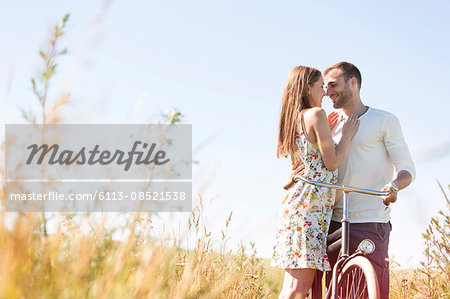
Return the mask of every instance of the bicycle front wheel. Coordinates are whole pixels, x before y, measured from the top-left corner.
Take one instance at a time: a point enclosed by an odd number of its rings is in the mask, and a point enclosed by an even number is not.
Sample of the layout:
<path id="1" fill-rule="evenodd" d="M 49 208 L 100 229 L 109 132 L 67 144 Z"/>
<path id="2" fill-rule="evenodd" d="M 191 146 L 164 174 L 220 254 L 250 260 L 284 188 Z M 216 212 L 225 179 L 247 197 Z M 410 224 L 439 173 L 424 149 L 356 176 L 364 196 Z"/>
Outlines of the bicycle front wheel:
<path id="1" fill-rule="evenodd" d="M 375 270 L 369 260 L 363 256 L 356 256 L 346 263 L 341 274 L 338 279 L 337 298 L 342 299 L 344 298 L 349 299 L 379 299 L 380 297 L 378 281 Z"/>

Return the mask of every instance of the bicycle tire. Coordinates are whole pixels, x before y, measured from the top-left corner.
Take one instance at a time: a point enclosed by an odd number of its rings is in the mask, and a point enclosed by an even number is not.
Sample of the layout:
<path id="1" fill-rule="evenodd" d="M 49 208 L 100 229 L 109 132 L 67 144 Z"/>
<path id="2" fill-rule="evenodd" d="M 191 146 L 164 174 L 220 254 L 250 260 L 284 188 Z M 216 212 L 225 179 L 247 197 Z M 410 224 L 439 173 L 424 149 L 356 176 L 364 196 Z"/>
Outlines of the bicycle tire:
<path id="1" fill-rule="evenodd" d="M 380 295 L 379 286 L 375 270 L 369 260 L 363 256 L 356 256 L 347 262 L 338 278 L 337 298 L 342 299 L 346 298 L 359 299 L 380 299 Z"/>

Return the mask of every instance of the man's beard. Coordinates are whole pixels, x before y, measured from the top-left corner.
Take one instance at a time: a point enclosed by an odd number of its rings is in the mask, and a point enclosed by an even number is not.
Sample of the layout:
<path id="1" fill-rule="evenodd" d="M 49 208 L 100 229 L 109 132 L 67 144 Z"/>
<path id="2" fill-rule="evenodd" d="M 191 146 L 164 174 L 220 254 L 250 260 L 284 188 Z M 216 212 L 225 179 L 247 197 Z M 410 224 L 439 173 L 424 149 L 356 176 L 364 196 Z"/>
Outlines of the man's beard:
<path id="1" fill-rule="evenodd" d="M 346 84 L 343 90 L 338 93 L 338 97 L 337 101 L 333 103 L 333 107 L 336 109 L 339 109 L 346 105 L 349 102 L 353 95 L 352 92 L 349 87 L 348 84 Z"/>

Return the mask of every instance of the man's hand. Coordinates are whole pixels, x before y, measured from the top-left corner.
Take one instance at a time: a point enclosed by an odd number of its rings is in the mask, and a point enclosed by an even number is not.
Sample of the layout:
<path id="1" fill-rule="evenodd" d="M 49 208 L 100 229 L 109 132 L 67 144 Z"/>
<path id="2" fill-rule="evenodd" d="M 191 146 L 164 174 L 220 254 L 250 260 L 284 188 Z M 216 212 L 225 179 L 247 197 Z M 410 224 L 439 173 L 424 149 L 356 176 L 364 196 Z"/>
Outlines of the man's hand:
<path id="1" fill-rule="evenodd" d="M 297 174 L 300 174 L 302 176 L 304 175 L 304 171 L 305 167 L 301 162 L 300 160 L 292 164 L 292 168 L 290 173 L 290 177 L 291 181 Z"/>
<path id="2" fill-rule="evenodd" d="M 391 188 L 390 184 L 387 184 L 383 189 L 383 191 L 388 191 L 391 193 L 383 198 L 385 205 L 396 202 L 397 198 L 398 191 L 403 189 L 407 187 L 411 182 L 412 181 L 412 177 L 410 173 L 409 172 L 405 170 L 401 170 L 397 175 L 396 179 L 391 183 L 394 183 L 396 187 L 395 188 Z M 395 189 L 398 188 L 398 190 Z"/>
<path id="3" fill-rule="evenodd" d="M 333 129 L 338 122 L 339 114 L 336 112 L 332 112 L 328 115 L 327 119 L 328 117 L 328 123 L 331 131 Z"/>
<path id="4" fill-rule="evenodd" d="M 295 183 L 293 180 L 293 179 L 297 174 L 304 175 L 304 171 L 305 167 L 302 163 L 301 165 L 301 161 L 296 161 L 296 162 L 292 164 L 292 166 L 290 174 L 290 181 L 282 187 L 286 190 L 290 189 Z"/>
<path id="5" fill-rule="evenodd" d="M 398 191 L 396 191 L 388 185 L 387 185 L 381 190 L 384 191 L 389 191 L 389 193 L 387 196 L 383 196 L 383 201 L 386 206 L 389 206 L 390 203 L 395 203 L 397 199 L 397 197 Z"/>

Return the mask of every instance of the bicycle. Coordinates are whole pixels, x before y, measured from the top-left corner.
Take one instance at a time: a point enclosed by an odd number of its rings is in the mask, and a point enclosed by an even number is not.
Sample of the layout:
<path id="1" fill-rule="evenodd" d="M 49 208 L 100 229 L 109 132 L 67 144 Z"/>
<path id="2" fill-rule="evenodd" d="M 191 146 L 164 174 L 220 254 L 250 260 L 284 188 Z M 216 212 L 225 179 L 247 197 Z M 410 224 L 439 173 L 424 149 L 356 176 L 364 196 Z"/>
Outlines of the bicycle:
<path id="1" fill-rule="evenodd" d="M 331 252 L 342 247 L 340 256 L 333 268 L 331 282 L 327 289 L 326 299 L 358 298 L 379 299 L 380 295 L 379 287 L 376 273 L 370 261 L 364 256 L 372 253 L 375 249 L 375 243 L 369 239 L 364 239 L 359 245 L 357 249 L 351 256 L 349 252 L 349 230 L 350 228 L 348 216 L 348 193 L 353 192 L 377 196 L 385 196 L 390 193 L 386 191 L 378 191 L 353 187 L 349 186 L 337 185 L 310 180 L 300 175 L 296 175 L 293 180 L 297 182 L 301 180 L 306 183 L 321 187 L 333 188 L 344 191 L 343 206 L 343 217 L 341 221 L 342 225 L 340 229 L 328 236 L 327 243 L 327 251 Z M 311 294 L 313 299 L 322 299 L 322 283 L 316 275 Z M 338 238 L 342 235 L 341 239 Z"/>

